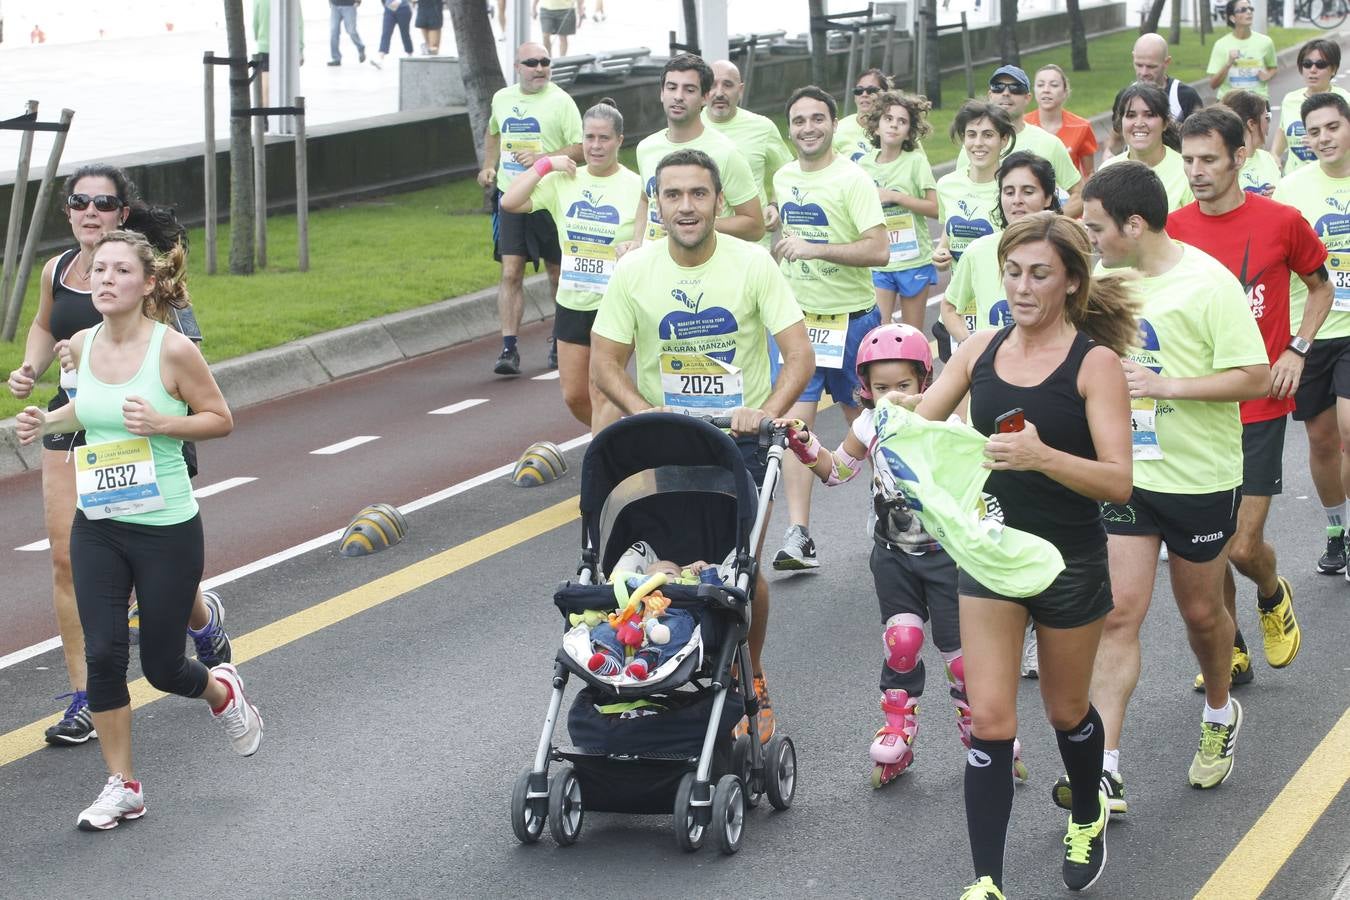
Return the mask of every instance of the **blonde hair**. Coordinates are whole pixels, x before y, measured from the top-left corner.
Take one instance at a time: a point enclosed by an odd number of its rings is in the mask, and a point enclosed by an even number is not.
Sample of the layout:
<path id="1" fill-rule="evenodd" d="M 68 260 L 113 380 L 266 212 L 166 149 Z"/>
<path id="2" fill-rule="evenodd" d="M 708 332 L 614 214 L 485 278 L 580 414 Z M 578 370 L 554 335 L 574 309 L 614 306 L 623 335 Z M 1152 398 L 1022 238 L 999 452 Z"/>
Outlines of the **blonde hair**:
<path id="1" fill-rule="evenodd" d="M 1077 287 L 1066 294 L 1065 315 L 1068 322 L 1096 342 L 1122 356 L 1139 343 L 1138 313 L 1140 302 L 1124 276 L 1093 277 L 1091 273 L 1091 245 L 1083 227 L 1067 217 L 1048 211 L 1025 216 L 1004 230 L 998 246 L 998 261 L 1001 269 L 1011 252 L 1021 246 L 1044 241 L 1052 246 L 1063 264 L 1069 279 L 1078 281 Z"/>
<path id="2" fill-rule="evenodd" d="M 1056 72 L 1059 76 L 1064 86 L 1066 93 L 1066 98 L 1071 92 L 1070 81 L 1064 69 L 1057 64 L 1051 63 L 1040 67 L 1035 71 L 1034 75 L 1038 75 L 1043 71 L 1050 70 Z"/>
<path id="3" fill-rule="evenodd" d="M 96 242 L 95 251 L 107 244 L 118 243 L 129 246 L 142 264 L 146 276 L 155 278 L 154 286 L 144 301 L 144 315 L 157 321 L 169 323 L 172 318 L 172 310 L 186 308 L 190 303 L 190 296 L 185 282 L 186 274 L 186 250 L 181 240 L 164 254 L 158 254 L 146 237 L 139 232 L 127 230 L 115 230 L 105 234 Z"/>

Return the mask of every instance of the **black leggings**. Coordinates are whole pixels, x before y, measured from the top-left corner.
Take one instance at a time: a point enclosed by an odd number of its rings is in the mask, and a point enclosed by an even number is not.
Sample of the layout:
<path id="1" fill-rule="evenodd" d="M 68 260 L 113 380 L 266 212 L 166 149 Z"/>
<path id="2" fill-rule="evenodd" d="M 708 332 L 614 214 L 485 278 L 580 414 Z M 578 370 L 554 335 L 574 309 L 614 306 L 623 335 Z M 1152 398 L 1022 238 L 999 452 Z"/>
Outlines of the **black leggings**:
<path id="1" fill-rule="evenodd" d="M 72 528 L 70 553 L 75 594 L 86 645 L 88 707 L 94 712 L 107 712 L 130 704 L 126 680 L 129 652 L 127 612 L 131 593 L 134 587 L 140 610 L 140 655 L 143 672 L 150 684 L 160 691 L 196 698 L 202 695 L 210 676 L 205 666 L 185 655 L 185 635 L 204 565 L 204 542 L 200 515 L 172 526 L 153 526 L 120 522 L 110 519 L 90 520 L 77 510 Z"/>

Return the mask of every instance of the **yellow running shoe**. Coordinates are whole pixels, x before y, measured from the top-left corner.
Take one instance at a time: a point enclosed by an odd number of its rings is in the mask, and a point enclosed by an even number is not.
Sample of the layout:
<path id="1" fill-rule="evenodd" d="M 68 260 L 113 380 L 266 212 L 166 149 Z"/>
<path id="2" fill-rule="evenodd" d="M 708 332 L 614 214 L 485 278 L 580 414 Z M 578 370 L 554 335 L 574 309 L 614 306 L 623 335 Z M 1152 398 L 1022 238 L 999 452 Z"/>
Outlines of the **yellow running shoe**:
<path id="1" fill-rule="evenodd" d="M 1232 709 L 1232 721 L 1226 726 L 1203 721 L 1200 744 L 1189 770 L 1189 780 L 1192 787 L 1199 789 L 1210 789 L 1220 786 L 1232 773 L 1235 742 L 1243 721 L 1242 707 L 1235 698 L 1230 698 Z"/>
<path id="2" fill-rule="evenodd" d="M 998 888 L 990 877 L 984 876 L 964 889 L 959 900 L 1006 900 L 1005 896 Z"/>
<path id="3" fill-rule="evenodd" d="M 776 720 L 772 705 L 768 695 L 764 676 L 762 673 L 754 676 L 753 682 L 759 705 L 758 718 L 758 731 L 762 744 L 767 744 L 774 734 L 776 726 Z M 733 731 L 733 739 L 744 734 L 748 734 L 749 727 L 747 717 L 742 717 Z"/>
<path id="4" fill-rule="evenodd" d="M 1254 679 L 1254 673 L 1251 667 L 1251 659 L 1249 653 L 1234 646 L 1232 653 L 1232 661 L 1230 686 L 1234 687 L 1251 683 Z M 1202 672 L 1196 676 L 1193 685 L 1195 692 L 1203 693 L 1206 688 Z"/>
<path id="5" fill-rule="evenodd" d="M 1301 630 L 1295 617 L 1292 605 L 1293 592 L 1290 583 L 1283 577 L 1279 577 L 1278 581 L 1283 595 L 1279 603 L 1269 611 L 1259 610 L 1266 659 L 1272 668 L 1283 668 L 1290 664 L 1298 654 L 1301 644 Z"/>

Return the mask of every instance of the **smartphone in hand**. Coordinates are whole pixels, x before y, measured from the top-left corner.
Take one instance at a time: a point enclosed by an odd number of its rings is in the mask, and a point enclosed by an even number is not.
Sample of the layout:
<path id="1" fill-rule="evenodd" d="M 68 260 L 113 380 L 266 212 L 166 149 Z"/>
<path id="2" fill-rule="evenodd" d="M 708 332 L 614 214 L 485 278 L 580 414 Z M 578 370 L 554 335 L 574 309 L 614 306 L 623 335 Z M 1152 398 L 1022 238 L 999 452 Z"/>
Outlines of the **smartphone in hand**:
<path id="1" fill-rule="evenodd" d="M 994 423 L 995 433 L 1012 433 L 1024 430 L 1025 424 L 1024 411 L 1020 408 L 1014 408 L 997 417 Z"/>

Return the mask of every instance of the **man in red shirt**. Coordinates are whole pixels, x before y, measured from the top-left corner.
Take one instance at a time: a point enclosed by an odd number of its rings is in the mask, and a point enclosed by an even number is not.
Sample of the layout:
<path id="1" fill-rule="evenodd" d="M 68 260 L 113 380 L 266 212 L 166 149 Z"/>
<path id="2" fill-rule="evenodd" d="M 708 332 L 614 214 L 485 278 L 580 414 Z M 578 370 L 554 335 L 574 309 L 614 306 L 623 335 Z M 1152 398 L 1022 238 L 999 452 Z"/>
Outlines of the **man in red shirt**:
<path id="1" fill-rule="evenodd" d="M 1167 233 L 1215 257 L 1241 281 L 1266 345 L 1273 378 L 1268 397 L 1240 403 L 1243 427 L 1244 477 L 1236 531 L 1230 545 L 1230 560 L 1243 575 L 1255 582 L 1266 657 L 1271 667 L 1282 668 L 1292 662 L 1300 647 L 1301 633 L 1293 612 L 1290 582 L 1278 575 L 1275 551 L 1263 536 L 1272 496 L 1281 492 L 1282 458 L 1286 423 L 1301 376 L 1307 350 L 1331 307 L 1333 291 L 1325 264 L 1327 249 L 1297 209 L 1242 190 L 1238 177 L 1246 160 L 1243 122 L 1228 107 L 1212 106 L 1195 112 L 1181 124 L 1183 162 L 1195 201 L 1169 215 Z M 1308 287 L 1308 299 L 1298 331 L 1291 340 L 1289 287 L 1291 274 L 1297 274 Z M 1245 642 L 1239 628 L 1234 640 L 1232 684 L 1249 683 L 1253 677 Z M 1231 570 L 1226 575 L 1225 601 L 1236 623 L 1235 584 Z M 1203 691 L 1203 680 L 1197 676 L 1196 688 Z"/>

